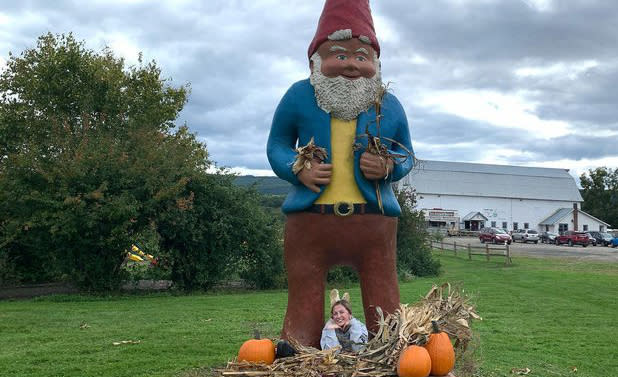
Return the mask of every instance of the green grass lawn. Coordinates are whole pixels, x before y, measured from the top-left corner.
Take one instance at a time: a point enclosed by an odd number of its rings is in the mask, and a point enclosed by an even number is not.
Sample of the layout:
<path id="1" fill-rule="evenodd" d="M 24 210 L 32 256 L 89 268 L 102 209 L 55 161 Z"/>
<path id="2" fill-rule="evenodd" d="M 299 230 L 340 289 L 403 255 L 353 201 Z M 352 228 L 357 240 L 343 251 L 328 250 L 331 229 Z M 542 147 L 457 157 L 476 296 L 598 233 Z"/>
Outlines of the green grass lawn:
<path id="1" fill-rule="evenodd" d="M 286 291 L 268 291 L 183 295 L 154 294 L 139 296 L 90 297 L 86 296 L 54 296 L 36 299 L 0 302 L 0 376 L 181 376 L 208 375 L 208 368 L 221 366 L 235 355 L 241 343 L 250 337 L 254 328 L 260 329 L 265 336 L 277 338 L 286 306 Z M 506 267 L 498 261 L 473 260 L 447 255 L 439 255 L 444 271 L 440 278 L 423 278 L 401 284 L 402 302 L 414 302 L 434 284 L 449 282 L 462 285 L 473 297 L 483 321 L 474 322 L 473 327 L 480 337 L 476 354 L 480 368 L 478 376 L 513 376 L 511 368 L 531 368 L 530 376 L 583 376 L 618 377 L 618 264 L 591 264 L 568 260 L 515 258 L 512 266 Z M 362 313 L 358 286 L 348 287 L 352 297 L 355 314 Z M 123 340 L 140 341 L 136 344 L 112 345 Z"/>

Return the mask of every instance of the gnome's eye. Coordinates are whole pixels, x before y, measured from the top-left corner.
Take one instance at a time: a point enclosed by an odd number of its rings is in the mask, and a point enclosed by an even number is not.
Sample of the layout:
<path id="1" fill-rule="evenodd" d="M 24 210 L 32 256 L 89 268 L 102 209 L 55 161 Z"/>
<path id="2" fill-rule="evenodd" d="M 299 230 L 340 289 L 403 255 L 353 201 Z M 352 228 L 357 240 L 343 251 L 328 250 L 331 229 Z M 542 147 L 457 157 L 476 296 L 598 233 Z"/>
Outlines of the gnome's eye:
<path id="1" fill-rule="evenodd" d="M 356 60 L 360 62 L 364 62 L 368 60 L 367 59 L 365 56 L 359 55 L 361 56 L 357 56 L 356 59 Z"/>
<path id="2" fill-rule="evenodd" d="M 336 59 L 341 60 L 346 60 L 347 58 L 347 56 L 342 54 L 339 55 L 338 56 L 337 54 Z"/>

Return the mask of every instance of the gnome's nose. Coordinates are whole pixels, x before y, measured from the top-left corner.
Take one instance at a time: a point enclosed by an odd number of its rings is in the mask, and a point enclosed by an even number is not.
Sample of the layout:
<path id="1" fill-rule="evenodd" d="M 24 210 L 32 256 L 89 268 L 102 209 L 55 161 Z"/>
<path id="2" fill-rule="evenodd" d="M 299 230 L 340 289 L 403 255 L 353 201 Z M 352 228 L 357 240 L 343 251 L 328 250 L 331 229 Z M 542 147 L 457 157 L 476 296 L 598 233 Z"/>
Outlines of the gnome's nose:
<path id="1" fill-rule="evenodd" d="M 343 73 L 342 71 L 344 77 L 352 79 L 360 77 L 360 70 L 358 65 L 354 59 L 348 59 L 344 68 Z"/>

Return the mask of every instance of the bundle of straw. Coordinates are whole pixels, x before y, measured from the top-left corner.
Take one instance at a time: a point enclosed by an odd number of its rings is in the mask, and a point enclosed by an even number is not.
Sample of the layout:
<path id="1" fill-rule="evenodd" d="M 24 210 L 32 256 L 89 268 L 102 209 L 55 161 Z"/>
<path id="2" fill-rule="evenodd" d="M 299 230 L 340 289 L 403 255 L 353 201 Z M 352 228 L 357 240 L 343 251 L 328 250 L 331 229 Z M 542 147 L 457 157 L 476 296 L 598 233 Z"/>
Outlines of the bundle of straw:
<path id="1" fill-rule="evenodd" d="M 296 156 L 292 168 L 293 174 L 298 174 L 302 169 L 306 169 L 310 170 L 312 167 L 312 161 L 317 160 L 315 161 L 323 162 L 327 157 L 327 152 L 325 148 L 317 146 L 314 141 L 313 136 L 307 144 L 307 145 L 296 148 L 297 155 Z"/>
<path id="2" fill-rule="evenodd" d="M 396 376 L 396 368 L 400 353 L 410 344 L 423 345 L 432 331 L 431 320 L 437 321 L 442 331 L 447 332 L 451 338 L 455 340 L 456 353 L 465 349 L 473 335 L 468 323 L 472 319 L 481 319 L 460 289 L 453 289 L 449 283 L 439 286 L 434 286 L 421 301 L 413 305 L 402 304 L 399 309 L 385 317 L 380 309 L 379 330 L 362 351 L 355 353 L 342 353 L 339 348 L 321 351 L 311 347 L 302 346 L 292 339 L 291 344 L 298 352 L 296 356 L 278 359 L 270 365 L 233 361 L 229 362 L 226 368 L 216 371 L 217 375 L 234 377 L 247 376 L 281 377 L 285 376 L 302 377 L 340 376 L 344 377 L 361 376 Z"/>

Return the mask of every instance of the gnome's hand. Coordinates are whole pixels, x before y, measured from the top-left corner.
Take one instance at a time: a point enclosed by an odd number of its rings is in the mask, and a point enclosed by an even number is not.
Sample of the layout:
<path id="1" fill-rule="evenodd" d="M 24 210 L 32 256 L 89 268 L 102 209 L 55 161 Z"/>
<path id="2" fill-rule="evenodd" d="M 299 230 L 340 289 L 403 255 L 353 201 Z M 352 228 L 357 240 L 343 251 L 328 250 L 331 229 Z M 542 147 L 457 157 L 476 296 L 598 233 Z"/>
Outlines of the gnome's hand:
<path id="1" fill-rule="evenodd" d="M 360 169 L 364 175 L 368 180 L 377 180 L 382 179 L 392 172 L 393 168 L 393 160 L 389 158 L 382 157 L 372 153 L 365 152 L 361 155 L 360 162 Z"/>
<path id="2" fill-rule="evenodd" d="M 317 185 L 326 185 L 330 183 L 331 176 L 332 172 L 332 164 L 326 164 L 314 159 L 311 163 L 311 169 L 304 167 L 300 171 L 297 175 L 298 179 L 308 188 L 316 193 L 320 193 L 320 187 Z"/>

